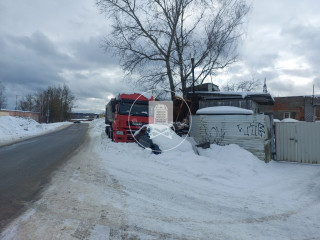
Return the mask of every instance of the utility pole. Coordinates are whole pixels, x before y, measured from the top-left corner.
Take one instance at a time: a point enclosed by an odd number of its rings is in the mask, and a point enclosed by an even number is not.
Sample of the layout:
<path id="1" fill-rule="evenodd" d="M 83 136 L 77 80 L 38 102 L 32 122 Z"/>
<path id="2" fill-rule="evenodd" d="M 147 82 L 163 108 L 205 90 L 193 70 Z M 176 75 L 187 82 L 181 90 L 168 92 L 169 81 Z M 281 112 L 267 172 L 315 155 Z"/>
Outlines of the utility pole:
<path id="1" fill-rule="evenodd" d="M 16 95 L 16 99 L 15 110 L 18 110 L 18 101 L 17 103 L 18 97 L 20 95 Z"/>
<path id="2" fill-rule="evenodd" d="M 47 93 L 47 111 L 46 115 L 47 119 L 47 125 L 49 122 L 50 111 L 49 108 L 49 90 Z"/>
<path id="3" fill-rule="evenodd" d="M 195 93 L 195 89 L 194 82 L 195 84 L 194 70 L 194 58 L 191 58 L 192 70 L 192 80 L 193 86 L 192 84 L 193 88 L 193 96 Z"/>
<path id="4" fill-rule="evenodd" d="M 313 115 L 313 122 L 315 122 L 316 118 L 316 107 L 314 103 L 315 96 L 314 93 L 314 83 L 313 85 L 313 92 L 312 101 Z"/>
<path id="5" fill-rule="evenodd" d="M 199 107 L 198 98 L 195 93 L 195 84 L 194 67 L 194 58 L 191 58 L 192 68 L 192 84 L 193 92 L 192 97 L 191 114 L 196 114 L 196 110 L 197 111 Z"/>
<path id="6" fill-rule="evenodd" d="M 18 96 L 20 95 L 16 95 L 16 99 L 15 108 L 15 116 L 18 116 L 17 112 L 18 108 Z"/>

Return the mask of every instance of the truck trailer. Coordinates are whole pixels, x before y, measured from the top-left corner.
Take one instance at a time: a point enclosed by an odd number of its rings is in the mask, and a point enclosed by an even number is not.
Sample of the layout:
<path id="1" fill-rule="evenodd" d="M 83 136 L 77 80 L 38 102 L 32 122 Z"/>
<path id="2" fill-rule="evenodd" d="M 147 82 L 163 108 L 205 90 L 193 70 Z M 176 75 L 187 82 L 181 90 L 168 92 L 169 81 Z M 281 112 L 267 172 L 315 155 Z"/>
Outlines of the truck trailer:
<path id="1" fill-rule="evenodd" d="M 105 119 L 106 127 L 105 131 L 109 138 L 116 142 L 133 142 L 134 138 L 133 136 L 136 131 L 140 129 L 143 125 L 151 123 L 149 116 L 149 102 L 154 100 L 152 96 L 150 99 L 138 93 L 128 94 L 121 93 L 116 98 L 112 98 L 106 106 L 106 112 Z"/>

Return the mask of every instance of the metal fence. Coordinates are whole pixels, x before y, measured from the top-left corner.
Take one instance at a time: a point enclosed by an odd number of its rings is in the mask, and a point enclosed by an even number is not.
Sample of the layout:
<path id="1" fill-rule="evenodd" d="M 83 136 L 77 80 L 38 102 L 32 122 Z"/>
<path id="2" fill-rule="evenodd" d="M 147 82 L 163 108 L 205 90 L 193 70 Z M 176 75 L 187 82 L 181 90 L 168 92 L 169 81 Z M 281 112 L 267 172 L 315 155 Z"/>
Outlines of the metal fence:
<path id="1" fill-rule="evenodd" d="M 219 145 L 236 144 L 251 152 L 260 159 L 269 162 L 271 159 L 271 132 L 270 130 L 271 126 L 269 117 L 262 114 L 258 114 L 256 115 L 193 115 L 190 134 L 198 144 L 207 142 L 214 143 Z"/>
<path id="2" fill-rule="evenodd" d="M 275 123 L 276 147 L 276 160 L 283 161 L 298 162 L 305 163 L 320 164 L 320 123 L 316 122 L 299 122 L 295 123 Z"/>

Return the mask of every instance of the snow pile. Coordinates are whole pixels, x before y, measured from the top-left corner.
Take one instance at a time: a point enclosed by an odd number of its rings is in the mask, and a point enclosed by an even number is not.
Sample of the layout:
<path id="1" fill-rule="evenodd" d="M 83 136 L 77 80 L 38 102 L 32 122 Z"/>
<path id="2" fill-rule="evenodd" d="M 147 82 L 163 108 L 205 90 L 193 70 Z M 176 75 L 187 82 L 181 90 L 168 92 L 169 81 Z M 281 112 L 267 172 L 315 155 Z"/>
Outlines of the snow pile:
<path id="1" fill-rule="evenodd" d="M 227 106 L 217 106 L 215 107 L 208 107 L 197 110 L 196 114 L 199 115 L 203 114 L 218 115 L 252 115 L 254 111 L 237 107 Z"/>
<path id="2" fill-rule="evenodd" d="M 39 135 L 60 129 L 71 123 L 65 122 L 61 123 L 45 124 L 40 124 L 35 121 L 31 119 L 27 119 L 18 117 L 6 116 L 2 116 L 0 119 L 0 145 L 8 144 L 15 141 Z"/>

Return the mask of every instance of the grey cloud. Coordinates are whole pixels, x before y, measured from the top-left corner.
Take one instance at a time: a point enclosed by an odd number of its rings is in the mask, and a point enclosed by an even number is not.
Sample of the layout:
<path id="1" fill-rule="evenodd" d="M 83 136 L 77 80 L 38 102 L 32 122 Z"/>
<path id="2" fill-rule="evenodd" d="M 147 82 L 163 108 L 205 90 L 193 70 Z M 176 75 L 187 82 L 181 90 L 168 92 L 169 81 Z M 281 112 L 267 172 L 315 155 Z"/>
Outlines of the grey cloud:
<path id="1" fill-rule="evenodd" d="M 74 49 L 75 56 L 80 60 L 85 62 L 93 67 L 101 67 L 118 66 L 119 64 L 119 59 L 116 57 L 111 54 L 113 53 L 107 52 L 105 51 L 102 45 L 103 45 L 102 41 L 103 37 L 101 36 L 97 36 L 99 37 L 91 38 L 87 41 L 79 41 L 74 43 L 73 42 L 71 47 Z"/>
<path id="2" fill-rule="evenodd" d="M 313 72 L 311 70 L 307 69 L 283 69 L 281 70 L 284 74 L 288 75 L 302 77 L 311 77 L 313 76 Z"/>
<path id="3" fill-rule="evenodd" d="M 119 84 L 122 80 L 120 76 L 115 83 L 114 81 L 111 81 L 115 79 L 109 79 L 102 76 L 94 76 L 94 74 L 93 74 L 91 75 L 90 75 L 86 78 L 79 78 L 71 83 L 72 89 L 75 94 L 84 98 L 105 98 L 110 94 L 114 95 L 125 90 L 121 84 Z"/>
<path id="4" fill-rule="evenodd" d="M 266 70 L 262 70 L 264 71 L 259 71 L 257 74 L 257 78 L 263 80 L 266 78 L 267 79 L 267 83 L 271 81 L 279 79 L 279 73 L 278 71 Z"/>
<path id="5" fill-rule="evenodd" d="M 2 56 L 0 59 L 1 64 L 0 71 L 0 79 L 11 84 L 24 84 L 31 88 L 36 86 L 41 87 L 51 82 L 62 81 L 61 77 L 58 76 L 56 67 L 52 62 L 64 62 L 68 61 L 67 56 L 59 53 L 51 42 L 41 34 L 38 33 L 29 38 L 27 37 L 14 37 L 10 36 L 2 37 L 0 42 L 5 42 L 5 48 L 1 48 L 0 52 Z"/>
<path id="6" fill-rule="evenodd" d="M 303 24 L 301 23 L 294 22 L 289 24 L 282 29 L 282 36 L 288 39 L 289 50 L 299 56 L 304 56 L 310 65 L 318 68 L 320 61 L 320 27 L 316 26 Z"/>
<path id="7" fill-rule="evenodd" d="M 319 90 L 320 88 L 320 77 L 316 77 L 314 80 L 314 84 Z"/>
<path id="8" fill-rule="evenodd" d="M 46 36 L 43 33 L 39 32 L 35 32 L 29 37 L 25 36 L 21 37 L 8 36 L 7 38 L 16 50 L 20 48 L 26 54 L 33 54 L 46 60 L 62 61 L 66 61 L 70 58 L 65 54 L 59 52 L 57 46 Z"/>
<path id="9" fill-rule="evenodd" d="M 68 83 L 72 91 L 77 95 L 81 97 L 105 97 L 105 92 L 114 92 L 118 90 L 119 80 L 113 83 L 111 79 L 105 79 L 96 72 L 109 67 L 116 68 L 116 62 L 100 48 L 98 44 L 98 38 L 83 42 L 78 41 L 70 50 L 75 52 L 73 56 L 62 53 L 57 44 L 48 38 L 44 33 L 37 32 L 29 36 L 24 36 L 20 37 L 12 36 L 0 36 L 0 80 L 6 85 L 9 94 L 8 99 L 12 106 L 15 101 L 15 95 L 25 95 L 37 91 L 37 89 L 60 85 L 64 83 Z M 65 71 L 71 72 L 72 79 L 66 76 L 60 74 Z M 82 74 L 82 72 L 89 72 L 90 74 Z M 20 89 L 20 92 L 15 90 Z"/>
<path id="10" fill-rule="evenodd" d="M 261 52 L 260 54 L 258 50 L 256 52 L 252 53 L 247 53 L 248 55 L 246 56 L 245 63 L 248 67 L 249 68 L 257 71 L 258 70 L 264 68 L 269 68 L 270 66 L 274 66 L 275 63 L 278 57 L 278 54 L 276 53 L 269 53 L 269 54 Z"/>
<path id="11" fill-rule="evenodd" d="M 293 92 L 295 87 L 294 87 L 295 85 L 293 81 L 288 79 L 287 79 L 280 81 L 278 80 L 280 79 L 273 79 L 267 83 L 270 90 L 278 93 L 289 92 Z"/>

